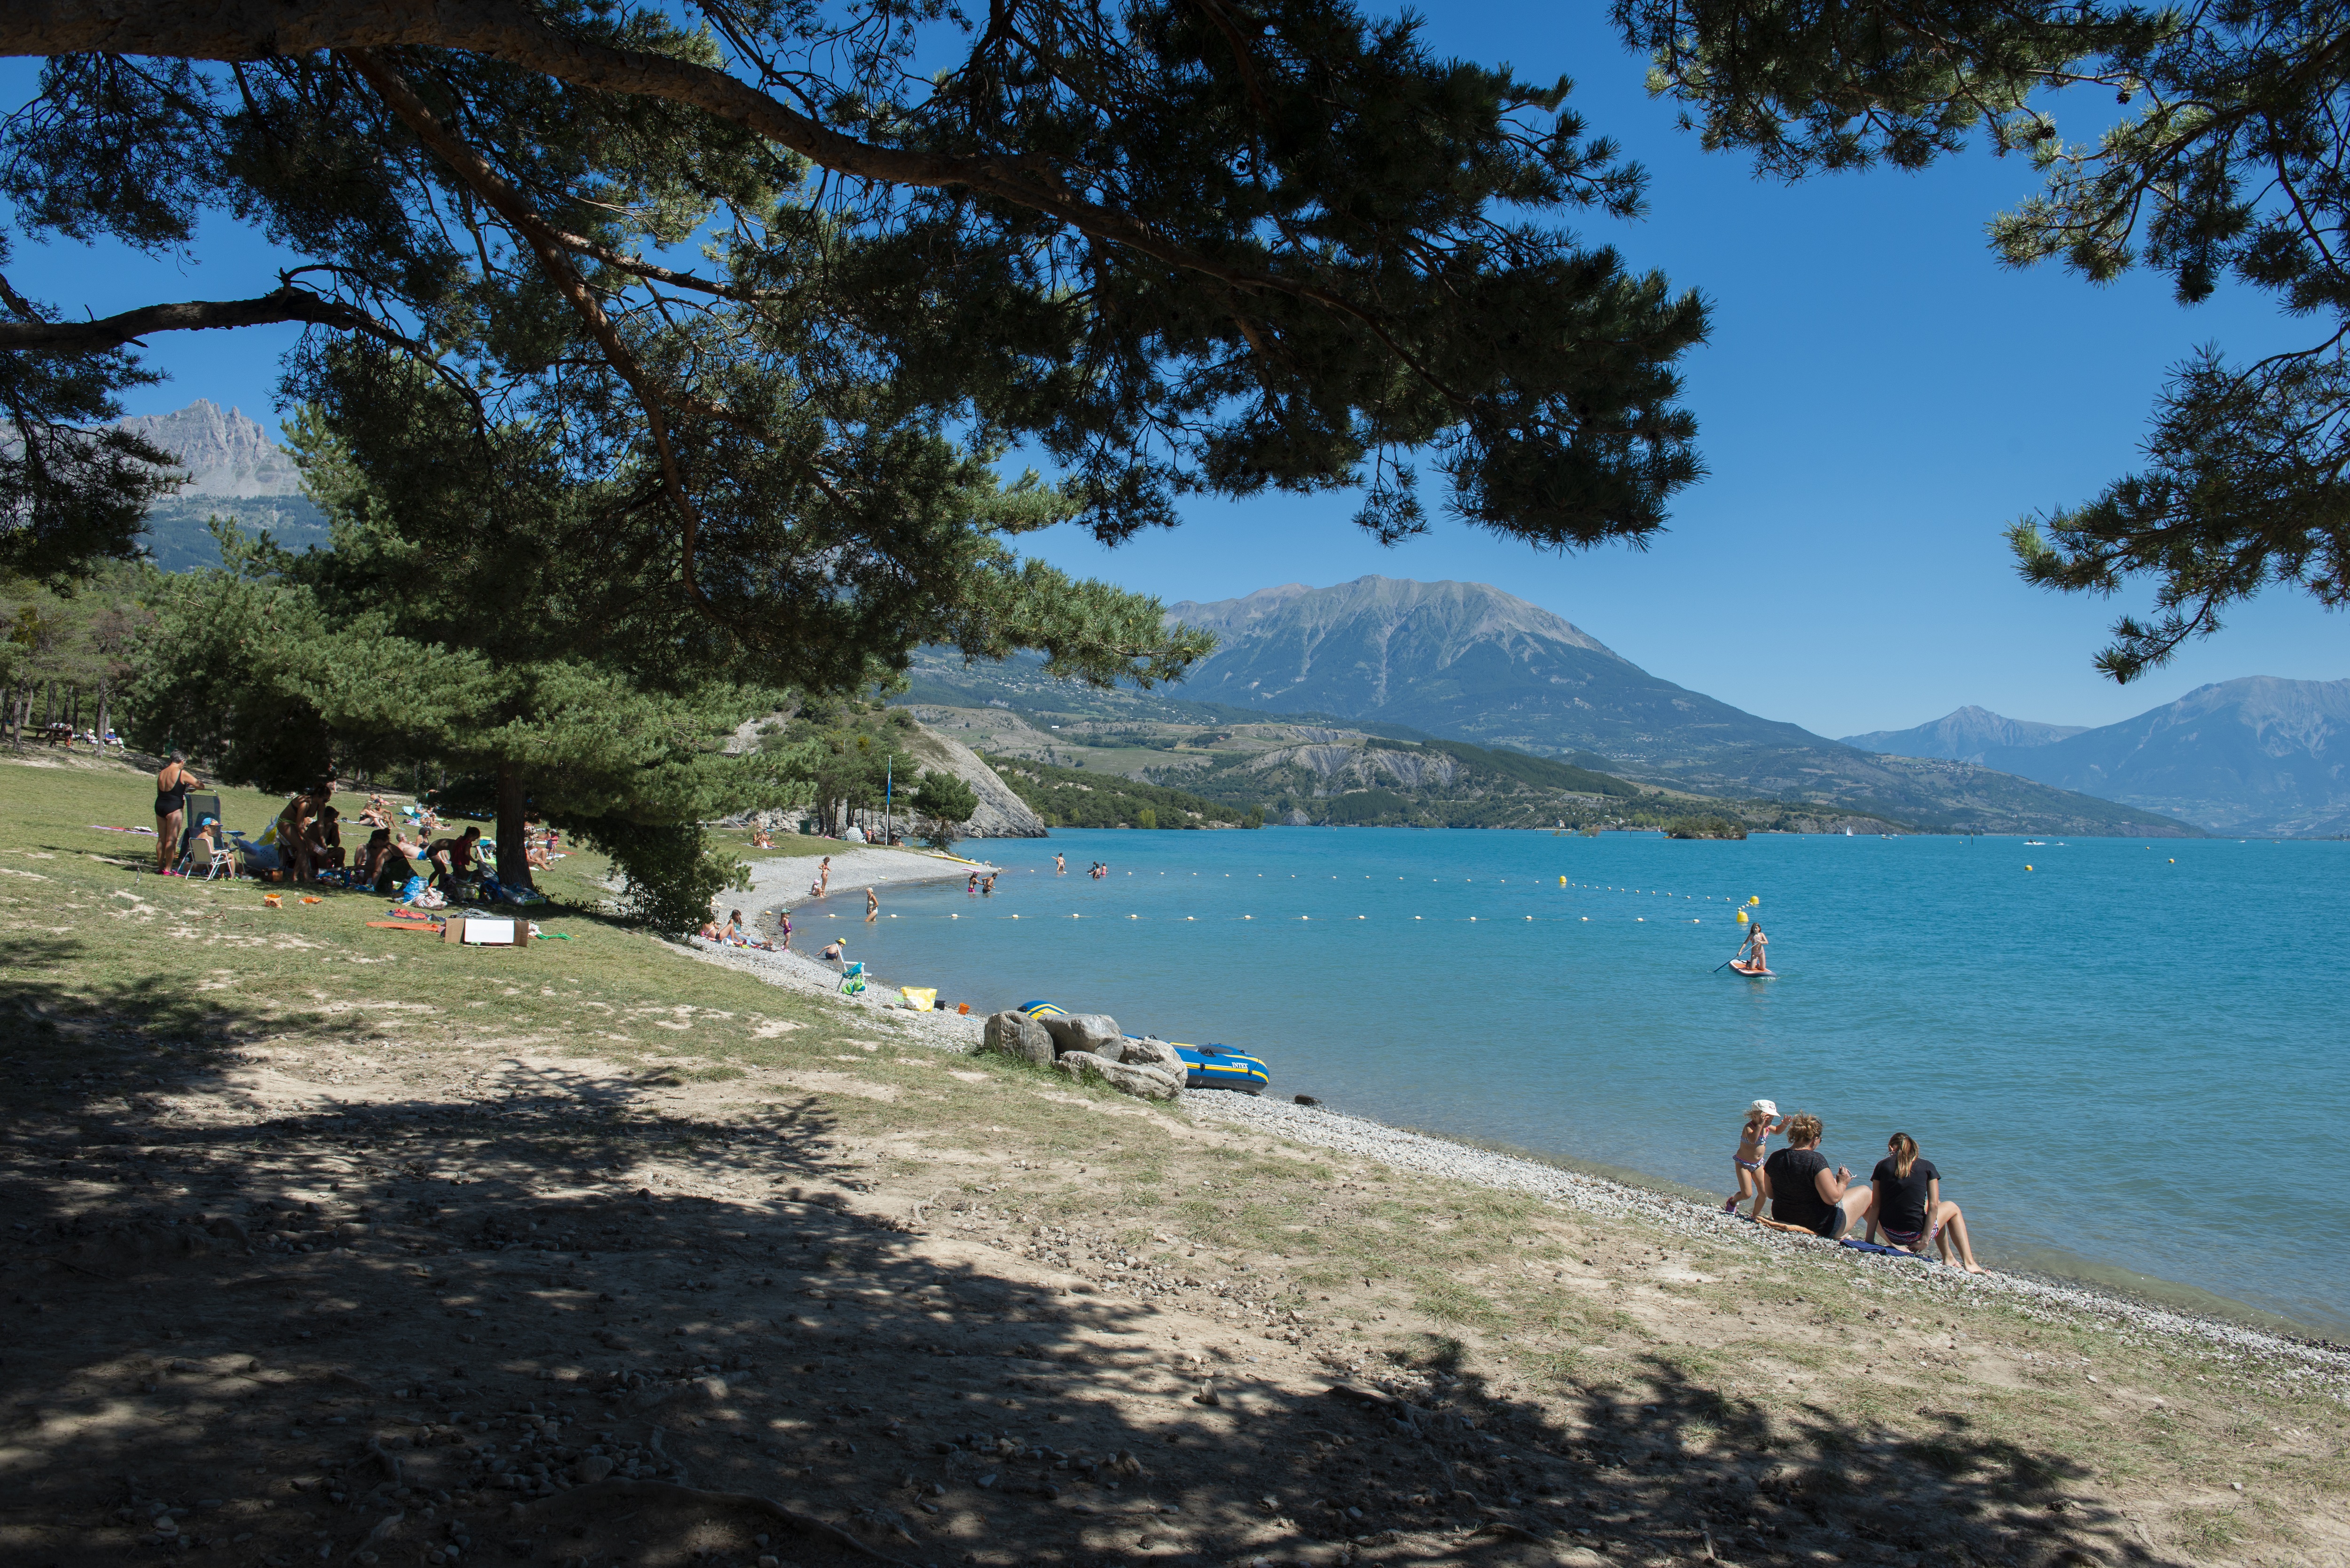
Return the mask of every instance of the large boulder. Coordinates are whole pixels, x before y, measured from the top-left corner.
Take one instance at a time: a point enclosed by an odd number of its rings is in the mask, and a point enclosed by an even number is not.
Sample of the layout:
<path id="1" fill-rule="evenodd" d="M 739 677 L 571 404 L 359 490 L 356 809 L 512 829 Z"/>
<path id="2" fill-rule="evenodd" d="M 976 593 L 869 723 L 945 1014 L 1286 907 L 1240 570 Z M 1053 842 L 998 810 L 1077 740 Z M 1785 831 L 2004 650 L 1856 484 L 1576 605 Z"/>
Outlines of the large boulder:
<path id="1" fill-rule="evenodd" d="M 1096 1053 L 1114 1062 L 1121 1059 L 1124 1037 L 1115 1020 L 1104 1014 L 1074 1014 L 1062 1017 L 1049 1017 L 1040 1021 L 1061 1054 L 1073 1051 Z"/>
<path id="2" fill-rule="evenodd" d="M 990 1015 L 984 1025 L 983 1049 L 1029 1061 L 1039 1065 L 1051 1065 L 1056 1057 L 1055 1044 L 1049 1033 L 1035 1020 L 1017 1011 L 1007 1011 Z"/>
<path id="3" fill-rule="evenodd" d="M 1158 1068 L 1128 1064 L 1087 1052 L 1071 1051 L 1063 1053 L 1055 1063 L 1056 1069 L 1082 1081 L 1088 1073 L 1097 1075 L 1122 1093 L 1149 1100 L 1173 1100 L 1182 1088 L 1180 1080 Z"/>
<path id="4" fill-rule="evenodd" d="M 1188 1076 L 1188 1066 L 1173 1045 L 1154 1038 L 1123 1040 L 1120 1058 L 1125 1064 L 1155 1067 L 1170 1073 L 1180 1082 Z"/>

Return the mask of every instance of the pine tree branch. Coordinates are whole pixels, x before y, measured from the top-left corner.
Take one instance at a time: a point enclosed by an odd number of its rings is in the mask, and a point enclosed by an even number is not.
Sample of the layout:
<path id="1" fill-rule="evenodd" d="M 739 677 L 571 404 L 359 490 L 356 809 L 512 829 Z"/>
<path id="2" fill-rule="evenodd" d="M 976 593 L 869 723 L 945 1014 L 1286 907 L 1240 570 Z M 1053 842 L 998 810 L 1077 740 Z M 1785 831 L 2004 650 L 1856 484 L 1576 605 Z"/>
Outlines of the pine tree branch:
<path id="1" fill-rule="evenodd" d="M 1470 401 L 1395 339 L 1375 312 L 1329 289 L 1274 273 L 1227 265 L 1180 245 L 1133 214 L 1086 199 L 1055 171 L 1036 159 L 1014 155 L 967 156 L 874 145 L 836 130 L 722 70 L 652 53 L 618 48 L 557 32 L 515 0 L 316 0 L 295 8 L 278 0 L 219 0 L 196 7 L 179 0 L 20 0 L 0 9 L 0 57 L 102 53 L 240 62 L 308 53 L 409 47 L 467 51 L 598 91 L 690 105 L 757 134 L 836 172 L 880 183 L 920 188 L 962 188 L 1058 219 L 1081 233 L 1246 293 L 1280 295 L 1318 306 L 1365 327 L 1421 381 L 1457 408 Z"/>
<path id="2" fill-rule="evenodd" d="M 160 331 L 233 328 L 285 322 L 299 322 L 359 332 L 422 355 L 422 347 L 385 323 L 343 303 L 287 286 L 258 298 L 233 301 L 199 301 L 148 306 L 103 318 L 76 322 L 29 320 L 0 322 L 0 350 L 82 353 L 117 349 Z"/>

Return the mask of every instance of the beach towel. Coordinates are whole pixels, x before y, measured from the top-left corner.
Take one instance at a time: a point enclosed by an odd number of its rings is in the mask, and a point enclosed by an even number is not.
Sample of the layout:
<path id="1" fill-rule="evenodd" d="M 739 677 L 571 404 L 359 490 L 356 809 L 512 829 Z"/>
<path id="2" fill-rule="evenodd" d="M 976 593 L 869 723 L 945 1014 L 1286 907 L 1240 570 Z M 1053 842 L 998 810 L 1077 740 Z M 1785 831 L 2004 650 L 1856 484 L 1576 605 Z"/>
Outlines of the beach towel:
<path id="1" fill-rule="evenodd" d="M 1842 1247 L 1868 1254 L 1887 1256 L 1922 1262 L 1929 1261 L 1922 1255 L 1900 1248 L 1868 1242 L 1860 1239 L 1846 1238 L 1838 1244 Z"/>
<path id="2" fill-rule="evenodd" d="M 899 988 L 899 992 L 913 1011 L 922 1012 L 933 1010 L 937 995 L 937 988 L 919 988 L 908 986 Z"/>

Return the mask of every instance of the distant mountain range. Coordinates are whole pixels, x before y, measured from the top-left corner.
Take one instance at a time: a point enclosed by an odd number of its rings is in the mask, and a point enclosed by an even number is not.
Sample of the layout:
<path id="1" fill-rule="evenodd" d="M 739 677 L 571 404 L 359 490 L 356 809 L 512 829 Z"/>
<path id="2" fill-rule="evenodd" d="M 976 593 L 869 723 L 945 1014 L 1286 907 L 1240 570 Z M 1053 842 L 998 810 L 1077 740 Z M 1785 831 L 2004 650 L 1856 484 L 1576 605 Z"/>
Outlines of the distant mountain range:
<path id="1" fill-rule="evenodd" d="M 240 412 L 201 399 L 188 407 L 169 415 L 131 417 L 118 422 L 121 428 L 145 437 L 176 455 L 192 482 L 151 507 L 147 519 L 148 548 L 161 567 L 175 571 L 221 564 L 218 548 L 206 525 L 213 515 L 232 516 L 249 530 L 267 529 L 282 545 L 297 549 L 328 543 L 325 517 L 302 491 L 300 475 L 289 453 L 268 440 L 262 427 Z"/>
<path id="2" fill-rule="evenodd" d="M 2216 833 L 2260 836 L 2330 836 L 2350 833 L 2350 680 L 2312 681 L 2251 677 L 2201 687 L 2176 701 L 2116 724 L 2087 730 L 2016 722 L 1971 706 L 1917 729 L 1847 737 L 1847 743 L 1875 751 L 1965 761 L 2181 818 Z"/>
<path id="3" fill-rule="evenodd" d="M 2179 834 L 2194 830 L 2154 814 L 1952 760 L 1881 757 L 1746 711 L 1649 674 L 1565 619 L 1487 585 L 1367 577 L 1325 589 L 1288 584 L 1231 600 L 1170 606 L 1169 618 L 1217 631 L 1222 645 L 1174 694 L 1090 691 L 1047 680 L 1033 660 L 968 669 L 951 656 L 928 652 L 916 663 L 913 700 L 951 705 L 987 704 L 1101 720 L 1322 715 L 1364 730 L 1517 750 L 1652 784 L 1730 799 L 1793 802 L 1869 813 L 1935 831 Z"/>

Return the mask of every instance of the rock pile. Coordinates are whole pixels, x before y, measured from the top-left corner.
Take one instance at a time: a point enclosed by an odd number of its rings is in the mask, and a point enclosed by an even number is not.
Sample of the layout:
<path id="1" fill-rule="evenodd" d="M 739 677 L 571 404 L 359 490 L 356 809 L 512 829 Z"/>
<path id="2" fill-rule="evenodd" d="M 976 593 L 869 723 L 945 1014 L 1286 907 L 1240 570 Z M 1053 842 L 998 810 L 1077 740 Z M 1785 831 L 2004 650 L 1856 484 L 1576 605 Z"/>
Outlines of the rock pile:
<path id="1" fill-rule="evenodd" d="M 1187 1069 L 1176 1048 L 1160 1040 L 1126 1038 L 1113 1019 L 1100 1014 L 1076 1014 L 1037 1021 L 1014 1010 L 993 1014 L 985 1023 L 982 1049 L 1054 1067 L 1082 1081 L 1090 1075 L 1126 1094 L 1150 1100 L 1174 1100 L 1185 1085 Z"/>

